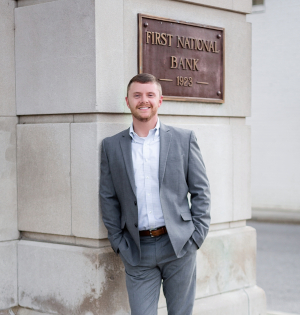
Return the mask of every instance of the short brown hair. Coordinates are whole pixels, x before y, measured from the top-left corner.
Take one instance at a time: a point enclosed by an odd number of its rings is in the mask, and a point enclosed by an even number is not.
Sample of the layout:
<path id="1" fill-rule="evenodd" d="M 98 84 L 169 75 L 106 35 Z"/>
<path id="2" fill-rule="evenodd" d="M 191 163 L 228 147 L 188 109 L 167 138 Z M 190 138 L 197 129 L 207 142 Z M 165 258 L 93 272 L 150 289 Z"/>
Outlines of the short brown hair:
<path id="1" fill-rule="evenodd" d="M 160 83 L 156 77 L 154 75 L 146 73 L 142 73 L 133 77 L 129 82 L 127 88 L 127 98 L 128 96 L 128 92 L 132 83 L 135 82 L 142 83 L 140 84 L 151 83 L 156 83 L 157 86 L 161 97 L 162 93 L 162 88 Z"/>

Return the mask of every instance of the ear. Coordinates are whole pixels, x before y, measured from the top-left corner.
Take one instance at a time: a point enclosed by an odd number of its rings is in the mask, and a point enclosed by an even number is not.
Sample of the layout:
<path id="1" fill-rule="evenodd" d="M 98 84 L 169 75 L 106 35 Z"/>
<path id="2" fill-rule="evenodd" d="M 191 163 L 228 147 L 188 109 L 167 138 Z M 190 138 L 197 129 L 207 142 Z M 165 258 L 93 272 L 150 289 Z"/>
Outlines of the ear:
<path id="1" fill-rule="evenodd" d="M 163 99 L 163 95 L 161 95 L 159 101 L 158 107 L 160 107 L 162 105 Z"/>
<path id="2" fill-rule="evenodd" d="M 130 109 L 128 97 L 127 96 L 125 97 L 126 103 L 128 108 Z"/>

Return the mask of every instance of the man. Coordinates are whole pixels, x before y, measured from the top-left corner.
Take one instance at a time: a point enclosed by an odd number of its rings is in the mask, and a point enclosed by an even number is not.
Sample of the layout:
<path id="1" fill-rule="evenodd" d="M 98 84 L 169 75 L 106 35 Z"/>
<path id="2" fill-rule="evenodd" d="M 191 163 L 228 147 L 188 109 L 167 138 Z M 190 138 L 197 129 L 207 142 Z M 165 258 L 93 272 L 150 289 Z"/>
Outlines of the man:
<path id="1" fill-rule="evenodd" d="M 160 289 L 162 282 L 169 315 L 191 315 L 195 298 L 196 280 L 196 251 L 202 244 L 208 232 L 210 220 L 210 189 L 204 165 L 194 132 L 164 125 L 158 118 L 158 109 L 162 103 L 163 98 L 160 82 L 151 74 L 139 74 L 131 79 L 128 85 L 126 103 L 132 114 L 133 121 L 130 128 L 114 136 L 104 139 L 102 144 L 100 193 L 103 221 L 108 231 L 108 237 L 115 252 L 119 253 L 124 264 L 126 273 L 126 283 L 132 315 L 156 315 Z M 191 196 L 191 207 L 189 207 L 188 192 Z"/>

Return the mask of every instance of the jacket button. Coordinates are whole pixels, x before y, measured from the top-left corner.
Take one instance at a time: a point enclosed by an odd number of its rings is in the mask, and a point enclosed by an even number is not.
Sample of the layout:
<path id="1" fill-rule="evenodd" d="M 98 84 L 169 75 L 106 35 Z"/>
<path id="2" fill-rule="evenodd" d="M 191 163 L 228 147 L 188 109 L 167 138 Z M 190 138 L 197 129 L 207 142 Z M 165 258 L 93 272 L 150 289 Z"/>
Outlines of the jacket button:
<path id="1" fill-rule="evenodd" d="M 138 225 L 138 224 L 136 223 L 134 224 L 137 229 Z"/>
<path id="2" fill-rule="evenodd" d="M 137 205 L 137 201 L 134 201 L 134 205 Z"/>

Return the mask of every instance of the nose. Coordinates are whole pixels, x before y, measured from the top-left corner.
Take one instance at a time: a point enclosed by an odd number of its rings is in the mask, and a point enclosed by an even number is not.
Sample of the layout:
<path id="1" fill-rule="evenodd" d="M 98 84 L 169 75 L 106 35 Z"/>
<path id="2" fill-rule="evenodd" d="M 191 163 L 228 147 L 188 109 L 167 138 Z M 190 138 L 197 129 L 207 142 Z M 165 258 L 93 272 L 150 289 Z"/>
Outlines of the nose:
<path id="1" fill-rule="evenodd" d="M 147 103 L 147 99 L 148 101 L 147 95 L 143 94 L 142 93 L 141 102 L 143 103 Z"/>

